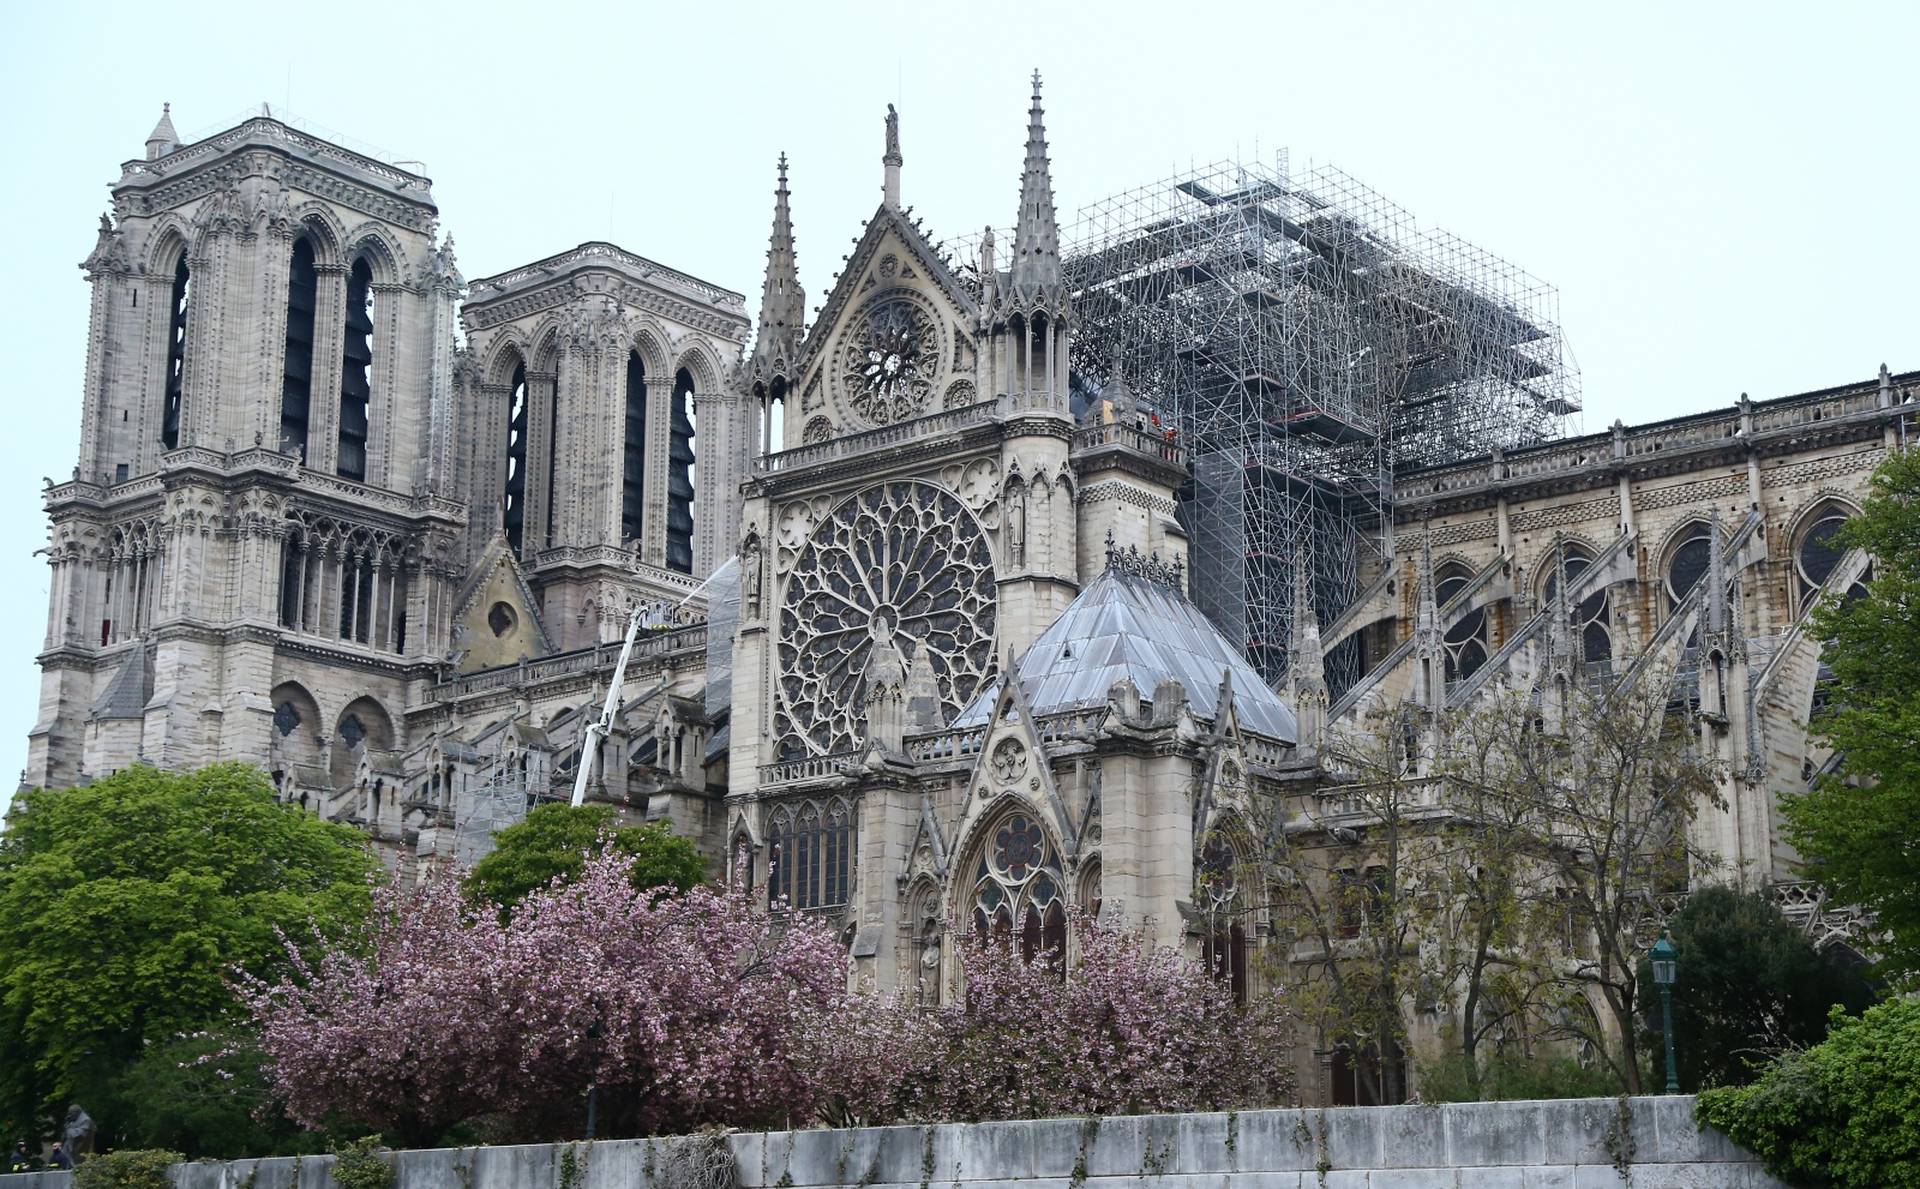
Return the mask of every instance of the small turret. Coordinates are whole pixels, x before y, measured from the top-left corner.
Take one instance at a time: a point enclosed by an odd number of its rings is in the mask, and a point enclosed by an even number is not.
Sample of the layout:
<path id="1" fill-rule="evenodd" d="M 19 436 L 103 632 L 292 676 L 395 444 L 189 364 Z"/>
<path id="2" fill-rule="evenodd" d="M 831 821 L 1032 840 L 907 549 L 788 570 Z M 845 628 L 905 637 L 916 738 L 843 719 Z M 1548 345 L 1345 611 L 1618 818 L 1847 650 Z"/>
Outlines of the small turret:
<path id="1" fill-rule="evenodd" d="M 145 142 L 145 158 L 150 161 L 155 160 L 171 152 L 179 146 L 179 139 L 170 117 L 170 103 L 164 103 L 163 114 Z"/>

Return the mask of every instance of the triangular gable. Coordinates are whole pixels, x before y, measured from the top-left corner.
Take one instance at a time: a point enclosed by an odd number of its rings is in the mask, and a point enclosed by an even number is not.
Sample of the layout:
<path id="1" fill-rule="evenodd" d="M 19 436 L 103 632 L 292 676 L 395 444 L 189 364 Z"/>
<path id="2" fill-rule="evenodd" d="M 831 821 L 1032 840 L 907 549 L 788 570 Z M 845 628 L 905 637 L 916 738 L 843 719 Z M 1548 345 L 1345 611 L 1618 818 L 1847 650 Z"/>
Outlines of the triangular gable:
<path id="1" fill-rule="evenodd" d="M 962 854 L 971 846 L 970 836 L 1009 800 L 1018 800 L 1038 810 L 1047 819 L 1060 840 L 1063 854 L 1070 859 L 1079 853 L 1082 823 L 1069 809 L 1054 780 L 1045 744 L 1038 734 L 1038 723 L 1018 682 L 1004 682 L 996 699 L 993 713 L 983 733 L 983 745 L 969 780 L 968 808 L 957 836 L 969 840 L 961 849 Z"/>
<path id="2" fill-rule="evenodd" d="M 523 570 L 503 534 L 495 532 L 456 597 L 453 619 L 458 672 L 470 672 L 549 655 L 553 649 L 538 612 L 538 605 Z M 496 615 L 495 608 L 503 604 L 505 611 Z"/>
<path id="3" fill-rule="evenodd" d="M 912 280 L 914 270 L 949 301 L 958 322 L 969 326 L 976 315 L 977 303 L 922 232 L 900 212 L 884 204 L 874 214 L 806 336 L 798 371 L 805 376 L 823 349 L 835 339 L 839 322 L 851 307 L 859 304 L 870 291 L 895 282 L 878 277 L 877 267 L 889 246 L 896 246 L 907 258 L 901 280 Z"/>

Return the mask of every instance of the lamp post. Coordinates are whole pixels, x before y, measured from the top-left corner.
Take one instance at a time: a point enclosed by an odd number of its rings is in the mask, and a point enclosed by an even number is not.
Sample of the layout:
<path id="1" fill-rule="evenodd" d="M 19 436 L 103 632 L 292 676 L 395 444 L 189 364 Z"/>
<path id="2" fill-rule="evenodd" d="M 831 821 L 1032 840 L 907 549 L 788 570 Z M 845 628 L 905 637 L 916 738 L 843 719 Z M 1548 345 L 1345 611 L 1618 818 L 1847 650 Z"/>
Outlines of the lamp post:
<path id="1" fill-rule="evenodd" d="M 1662 1006 L 1666 1069 L 1666 1094 L 1679 1094 L 1679 1086 L 1673 1032 L 1671 1002 L 1672 990 L 1677 978 L 1677 952 L 1668 935 L 1665 930 L 1651 949 L 1649 955 L 1654 981 L 1659 990 Z"/>

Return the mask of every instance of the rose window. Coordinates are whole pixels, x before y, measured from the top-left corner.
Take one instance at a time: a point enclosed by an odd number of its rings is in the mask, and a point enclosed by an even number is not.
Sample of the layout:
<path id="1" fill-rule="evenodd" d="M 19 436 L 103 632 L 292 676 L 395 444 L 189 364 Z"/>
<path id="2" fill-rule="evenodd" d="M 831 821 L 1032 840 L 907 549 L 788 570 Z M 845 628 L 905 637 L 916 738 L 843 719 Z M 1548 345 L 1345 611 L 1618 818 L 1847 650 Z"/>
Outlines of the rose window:
<path id="1" fill-rule="evenodd" d="M 798 553 L 788 580 L 779 627 L 780 703 L 775 717 L 782 759 L 853 750 L 862 739 L 863 676 L 875 645 L 888 641 L 909 661 L 925 648 L 945 721 L 953 718 L 992 673 L 996 590 L 989 545 L 979 524 L 955 496 L 926 483 L 892 482 L 872 487 L 843 502 L 817 526 Z"/>
<path id="2" fill-rule="evenodd" d="M 871 424 L 885 425 L 917 416 L 924 410 L 937 367 L 936 334 L 924 313 L 906 301 L 895 300 L 875 307 L 850 337 L 844 365 L 844 382 L 853 408 Z"/>

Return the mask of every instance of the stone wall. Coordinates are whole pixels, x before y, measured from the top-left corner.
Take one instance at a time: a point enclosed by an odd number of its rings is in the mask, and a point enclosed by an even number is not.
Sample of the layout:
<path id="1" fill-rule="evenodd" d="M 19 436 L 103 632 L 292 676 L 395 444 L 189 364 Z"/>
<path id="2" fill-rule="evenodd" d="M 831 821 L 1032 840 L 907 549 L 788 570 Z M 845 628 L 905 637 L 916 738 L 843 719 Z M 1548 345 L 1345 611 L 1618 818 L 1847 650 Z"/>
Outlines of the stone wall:
<path id="1" fill-rule="evenodd" d="M 1017 1182 L 1027 1189 L 1091 1189 L 1148 1184 L 1190 1189 L 1586 1189 L 1785 1189 L 1748 1154 L 1717 1133 L 1695 1127 L 1691 1095 L 1618 1100 L 1604 1099 L 1247 1112 L 743 1134 L 727 1136 L 740 1189 L 787 1189 L 855 1185 L 877 1189 L 1003 1189 Z M 538 1145 L 402 1152 L 395 1189 L 718 1189 L 713 1182 L 693 1174 L 710 1148 L 698 1140 L 624 1140 L 577 1145 Z M 176 1170 L 178 1189 L 333 1189 L 327 1157 L 186 1165 Z M 68 1189 L 68 1173 L 0 1176 L 0 1189 Z M 562 1175 L 563 1153 L 573 1150 L 572 1175 Z"/>

